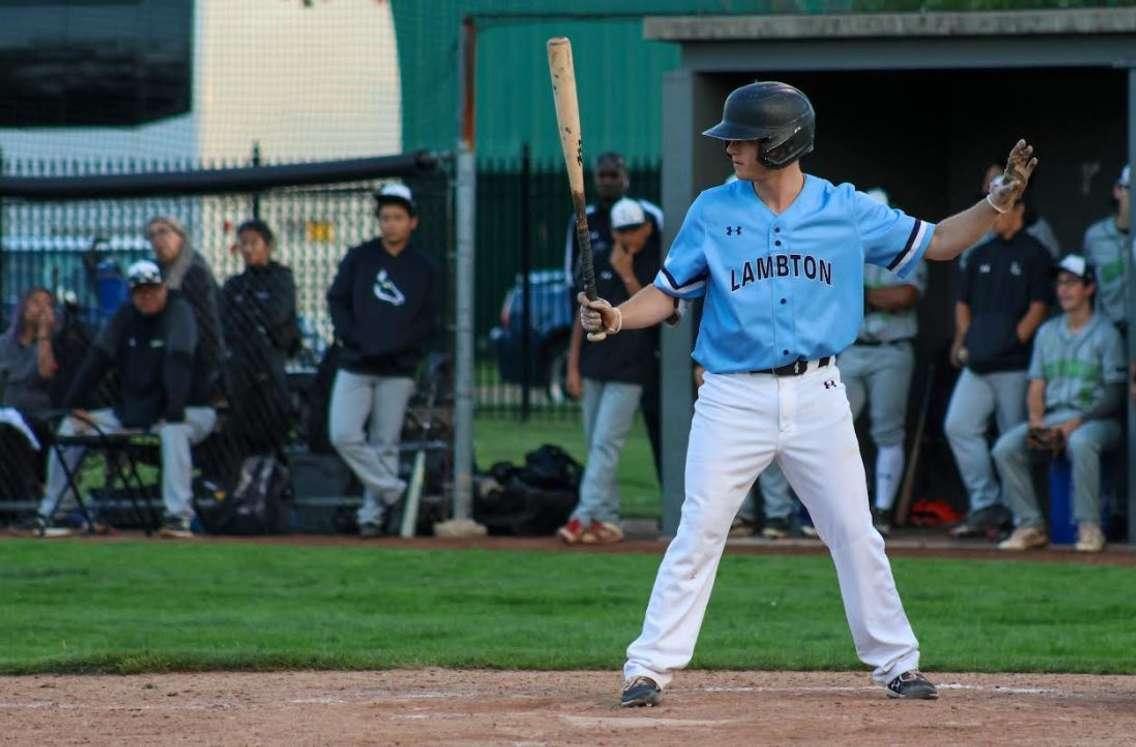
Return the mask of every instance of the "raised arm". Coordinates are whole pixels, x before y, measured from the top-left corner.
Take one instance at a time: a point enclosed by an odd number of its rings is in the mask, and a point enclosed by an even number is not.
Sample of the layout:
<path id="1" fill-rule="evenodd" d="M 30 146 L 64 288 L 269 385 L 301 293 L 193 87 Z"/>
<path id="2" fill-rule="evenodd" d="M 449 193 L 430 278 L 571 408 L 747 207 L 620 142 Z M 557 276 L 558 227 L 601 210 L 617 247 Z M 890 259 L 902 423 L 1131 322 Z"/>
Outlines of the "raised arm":
<path id="1" fill-rule="evenodd" d="M 1010 153 L 1007 163 L 1006 173 L 1012 175 L 1011 179 L 997 178 L 992 182 L 989 195 L 969 208 L 953 215 L 938 223 L 924 256 L 930 260 L 947 261 L 952 260 L 973 244 L 990 229 L 998 215 L 1010 209 L 1023 192 L 1038 162 L 1033 156 L 1033 148 L 1023 140 L 1019 140 Z"/>

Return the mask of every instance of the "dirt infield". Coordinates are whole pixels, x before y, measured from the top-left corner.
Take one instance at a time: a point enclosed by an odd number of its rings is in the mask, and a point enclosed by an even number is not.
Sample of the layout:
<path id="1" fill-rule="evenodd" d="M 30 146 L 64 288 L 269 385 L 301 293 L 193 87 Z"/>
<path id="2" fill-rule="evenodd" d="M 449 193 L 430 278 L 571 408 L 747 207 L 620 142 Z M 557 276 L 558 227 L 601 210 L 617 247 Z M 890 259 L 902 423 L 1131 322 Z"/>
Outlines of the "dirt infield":
<path id="1" fill-rule="evenodd" d="M 627 710 L 616 707 L 617 673 L 429 670 L 368 672 L 217 673 L 123 676 L 40 676 L 0 678 L 0 742 L 16 744 L 143 744 L 168 743 L 251 744 L 590 744 L 810 744 L 1130 744 L 1136 729 L 1136 677 L 1014 674 L 984 675 L 939 673 L 934 676 L 943 695 L 935 702 L 893 702 L 862 673 L 682 672 L 659 708 Z"/>

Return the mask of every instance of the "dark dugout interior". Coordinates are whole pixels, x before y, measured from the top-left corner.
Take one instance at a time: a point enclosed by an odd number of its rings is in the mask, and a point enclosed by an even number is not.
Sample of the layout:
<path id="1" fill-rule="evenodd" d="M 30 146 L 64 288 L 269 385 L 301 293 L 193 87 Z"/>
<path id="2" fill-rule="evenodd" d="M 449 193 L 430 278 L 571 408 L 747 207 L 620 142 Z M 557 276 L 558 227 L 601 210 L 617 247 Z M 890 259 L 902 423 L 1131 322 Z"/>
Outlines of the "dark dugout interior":
<path id="1" fill-rule="evenodd" d="M 731 89 L 756 79 L 785 81 L 805 91 L 817 112 L 816 150 L 802 161 L 805 171 L 837 183 L 848 181 L 863 191 L 879 186 L 888 193 L 892 206 L 934 222 L 973 204 L 980 196 L 981 179 L 989 163 L 1002 163 L 1019 136 L 1034 144 L 1041 163 L 1029 187 L 1030 209 L 1049 221 L 1059 240 L 1062 253 L 1079 250 L 1087 225 L 1113 212 L 1111 189 L 1124 163 L 1127 149 L 1126 70 L 1107 68 L 1016 68 L 1008 69 L 817 72 L 755 71 L 749 75 L 707 75 L 710 90 L 721 102 Z M 955 476 L 954 462 L 942 434 L 942 422 L 957 372 L 948 365 L 947 354 L 953 329 L 955 263 L 928 262 L 928 288 L 919 305 L 920 332 L 917 347 L 917 365 L 909 399 L 908 440 L 910 444 L 930 366 L 935 366 L 925 444 L 914 497 L 943 498 L 965 511 L 966 499 Z M 706 138 L 698 138 L 698 175 L 730 172 L 719 146 Z M 861 435 L 869 469 L 875 461 L 863 421 Z"/>

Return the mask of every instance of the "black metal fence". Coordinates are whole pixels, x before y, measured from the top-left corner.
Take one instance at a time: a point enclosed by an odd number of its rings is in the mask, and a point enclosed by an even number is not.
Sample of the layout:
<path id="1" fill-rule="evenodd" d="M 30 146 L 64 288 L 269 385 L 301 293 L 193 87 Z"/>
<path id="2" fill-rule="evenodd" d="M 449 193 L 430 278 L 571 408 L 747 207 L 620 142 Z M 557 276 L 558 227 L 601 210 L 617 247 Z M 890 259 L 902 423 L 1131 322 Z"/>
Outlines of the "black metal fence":
<path id="1" fill-rule="evenodd" d="M 533 161 L 525 148 L 513 159 L 482 161 L 478 167 L 477 201 L 476 332 L 479 348 L 476 382 L 478 412 L 505 416 L 574 417 L 578 406 L 564 391 L 567 348 L 575 308 L 564 277 L 565 253 L 572 208 L 562 160 Z M 659 163 L 631 164 L 629 170 L 631 195 L 658 203 L 660 192 Z M 584 177 L 591 193 L 592 175 L 589 170 Z"/>

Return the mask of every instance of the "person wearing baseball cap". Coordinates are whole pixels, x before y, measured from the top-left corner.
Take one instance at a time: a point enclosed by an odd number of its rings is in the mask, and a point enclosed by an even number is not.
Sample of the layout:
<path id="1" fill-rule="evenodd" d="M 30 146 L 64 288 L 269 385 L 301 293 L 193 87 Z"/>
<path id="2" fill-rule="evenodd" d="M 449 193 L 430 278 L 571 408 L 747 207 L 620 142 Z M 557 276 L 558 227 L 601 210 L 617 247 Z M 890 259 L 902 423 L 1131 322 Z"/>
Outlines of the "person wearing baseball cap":
<path id="1" fill-rule="evenodd" d="M 582 397 L 585 440 L 588 452 L 579 492 L 579 502 L 566 524 L 557 531 L 558 536 L 568 544 L 587 544 L 617 542 L 624 538 L 619 522 L 620 499 L 616 482 L 616 466 L 649 378 L 657 375 L 657 330 L 640 330 L 612 337 L 601 344 L 583 346 L 583 329 L 577 322 L 573 327 L 569 348 L 567 386 L 569 393 L 576 398 Z M 651 282 L 662 266 L 658 241 L 650 242 L 655 235 L 655 224 L 649 220 L 642 204 L 635 199 L 621 198 L 610 207 L 612 243 L 602 251 L 593 253 L 597 293 L 602 297 L 626 300 Z"/>
<path id="2" fill-rule="evenodd" d="M 165 514 L 160 532 L 162 537 L 193 538 L 191 445 L 200 442 L 213 430 L 217 415 L 209 403 L 208 382 L 199 373 L 202 367 L 202 347 L 192 308 L 186 300 L 169 290 L 158 265 L 146 259 L 134 263 L 126 270 L 130 297 L 107 323 L 84 360 L 62 403 L 74 412 L 63 421 L 58 434 L 66 436 L 93 432 L 107 434 L 136 429 L 158 434 L 161 444 L 161 491 Z M 72 498 L 66 474 L 73 474 L 83 456 L 82 447 L 65 449 L 66 472 L 58 453 L 51 452 L 46 489 L 38 511 L 39 536 L 48 536 L 59 509 Z M 92 399 L 106 373 L 116 372 L 119 389 L 114 407 L 89 411 L 80 409 Z"/>
<path id="3" fill-rule="evenodd" d="M 356 516 L 361 537 L 377 537 L 389 531 L 390 508 L 399 501 L 407 484 L 398 476 L 398 448 L 407 404 L 414 390 L 415 374 L 437 329 L 443 288 L 436 264 L 411 238 L 419 223 L 414 196 L 406 185 L 389 183 L 376 192 L 380 236 L 348 249 L 326 295 L 335 332 L 338 367 L 331 393 L 328 424 L 330 442 L 364 486 L 364 501 Z"/>
<path id="4" fill-rule="evenodd" d="M 624 155 L 614 151 L 604 151 L 593 160 L 593 190 L 595 202 L 586 206 L 587 221 L 590 232 L 590 242 L 594 252 L 601 253 L 609 249 L 613 242 L 611 211 L 616 202 L 626 196 L 630 186 L 630 178 Z M 661 440 L 659 376 L 656 372 L 646 380 L 640 404 L 652 452 L 657 478 L 661 481 Z M 579 250 L 575 214 L 568 218 L 564 260 L 564 275 L 566 285 L 574 298 L 574 290 L 582 287 L 579 263 Z M 654 251 L 654 244 L 660 244 L 659 252 L 661 257 L 661 236 L 663 225 L 663 213 L 659 207 L 646 199 L 631 198 L 641 206 L 648 221 L 654 224 L 652 233 L 648 240 L 648 251 Z"/>
<path id="5" fill-rule="evenodd" d="M 1113 323 L 1124 333 L 1127 327 L 1127 287 L 1128 281 L 1125 257 L 1131 245 L 1131 214 L 1130 193 L 1131 171 L 1130 165 L 1124 165 L 1113 185 L 1111 195 L 1114 206 L 1113 214 L 1094 223 L 1086 230 L 1083 241 L 1085 258 L 1095 266 L 1097 287 L 1097 310 Z"/>
<path id="6" fill-rule="evenodd" d="M 1049 538 L 1030 475 L 1029 449 L 1043 449 L 1052 454 L 1064 451 L 1072 466 L 1073 513 L 1079 530 L 1075 550 L 1094 553 L 1104 548 L 1105 540 L 1101 525 L 1100 485 L 1100 454 L 1118 444 L 1122 432 L 1117 417 L 1124 394 L 1127 366 L 1121 335 L 1103 314 L 1094 313 L 1093 300 L 1097 289 L 1095 268 L 1083 255 L 1069 254 L 1055 266 L 1056 295 L 1063 313 L 1047 321 L 1038 331 L 1029 365 L 1028 420 L 1000 436 L 992 452 L 1008 507 L 1014 512 L 1016 530 L 998 546 L 1003 550 L 1018 551 L 1047 546 Z"/>
<path id="7" fill-rule="evenodd" d="M 417 213 L 416 207 L 411 189 L 404 184 L 391 182 L 383 185 L 376 191 L 375 196 L 378 207 L 389 204 L 401 205 L 405 208 L 411 217 L 415 217 Z"/>

